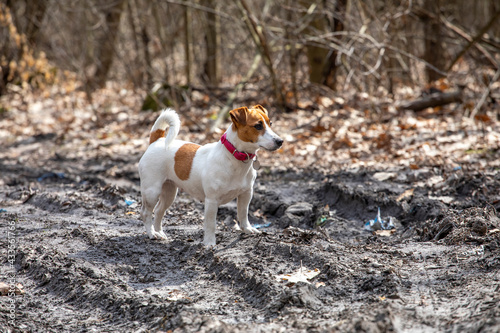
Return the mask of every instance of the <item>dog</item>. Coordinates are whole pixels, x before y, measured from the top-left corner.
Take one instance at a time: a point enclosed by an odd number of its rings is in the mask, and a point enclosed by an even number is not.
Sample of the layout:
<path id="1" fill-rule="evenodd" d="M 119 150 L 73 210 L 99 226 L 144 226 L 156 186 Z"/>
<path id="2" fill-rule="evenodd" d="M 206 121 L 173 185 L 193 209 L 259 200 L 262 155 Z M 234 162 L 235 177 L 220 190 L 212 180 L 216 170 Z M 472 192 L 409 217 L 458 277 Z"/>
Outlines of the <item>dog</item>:
<path id="1" fill-rule="evenodd" d="M 230 111 L 231 124 L 219 141 L 201 146 L 197 144 L 176 139 L 180 128 L 180 120 L 178 115 L 173 109 L 165 109 L 157 119 L 150 132 L 150 144 L 139 163 L 139 170 L 142 201 L 141 217 L 145 226 L 147 234 L 150 238 L 163 239 L 167 238 L 162 228 L 162 218 L 175 199 L 179 188 L 204 203 L 204 233 L 203 244 L 207 246 L 215 246 L 216 217 L 219 206 L 237 198 L 237 217 L 239 223 L 236 227 L 246 233 L 261 233 L 249 224 L 248 215 L 249 205 L 253 195 L 253 187 L 256 177 L 256 168 L 258 168 L 257 151 L 261 148 L 271 151 L 279 149 L 284 141 L 272 130 L 267 110 L 259 104 L 250 108 L 242 107 Z M 154 209 L 154 222 L 152 215 Z"/>

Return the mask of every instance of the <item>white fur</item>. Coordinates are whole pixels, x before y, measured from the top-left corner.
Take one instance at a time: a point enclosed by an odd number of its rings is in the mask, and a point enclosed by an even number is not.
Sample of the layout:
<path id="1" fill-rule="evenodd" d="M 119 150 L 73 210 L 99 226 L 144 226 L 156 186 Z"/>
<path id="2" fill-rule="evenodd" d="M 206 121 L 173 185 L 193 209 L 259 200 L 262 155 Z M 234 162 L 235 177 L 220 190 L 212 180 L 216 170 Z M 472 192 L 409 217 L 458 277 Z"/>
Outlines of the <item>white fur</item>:
<path id="1" fill-rule="evenodd" d="M 170 126 L 166 138 L 161 138 L 150 145 L 138 164 L 141 183 L 142 205 L 141 216 L 146 227 L 146 231 L 150 238 L 167 238 L 162 228 L 162 219 L 166 210 L 175 199 L 179 187 L 195 198 L 204 202 L 205 206 L 204 223 L 204 238 L 203 243 L 208 246 L 215 245 L 216 218 L 218 207 L 236 198 L 237 202 L 237 215 L 240 228 L 247 233 L 259 233 L 259 231 L 251 226 L 248 219 L 248 207 L 253 194 L 253 187 L 256 176 L 256 172 L 252 166 L 253 161 L 245 162 L 235 159 L 225 146 L 219 142 L 208 144 L 200 147 L 197 151 L 193 161 L 189 179 L 184 181 L 178 178 L 174 170 L 174 156 L 178 149 L 187 142 L 175 139 L 179 130 L 180 123 L 178 115 L 171 109 L 164 111 L 154 124 L 152 131 Z M 237 132 L 230 126 L 226 132 L 227 139 L 240 151 L 253 154 L 261 147 L 270 150 L 275 150 L 281 146 L 282 141 L 266 124 L 265 130 L 256 143 L 244 142 L 238 138 Z M 154 224 L 152 216 L 154 208 Z"/>

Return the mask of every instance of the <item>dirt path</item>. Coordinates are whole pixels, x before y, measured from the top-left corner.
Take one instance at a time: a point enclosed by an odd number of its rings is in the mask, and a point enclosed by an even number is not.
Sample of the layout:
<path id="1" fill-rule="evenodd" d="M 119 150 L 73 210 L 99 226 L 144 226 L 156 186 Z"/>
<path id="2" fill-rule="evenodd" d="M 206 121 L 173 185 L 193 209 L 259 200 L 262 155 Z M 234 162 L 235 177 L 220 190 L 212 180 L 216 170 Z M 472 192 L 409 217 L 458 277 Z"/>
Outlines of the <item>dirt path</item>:
<path id="1" fill-rule="evenodd" d="M 251 223 L 259 224 L 271 223 L 260 236 L 247 236 L 231 229 L 236 213 L 235 205 L 224 206 L 219 211 L 216 249 L 207 249 L 200 245 L 202 237 L 202 205 L 182 193 L 164 220 L 168 241 L 148 240 L 138 217 L 138 177 L 135 167 L 140 154 L 116 154 L 105 162 L 90 153 L 85 159 L 52 153 L 57 137 L 37 137 L 10 145 L 1 155 L 0 218 L 1 277 L 11 273 L 7 257 L 9 223 L 15 222 L 16 241 L 15 274 L 26 294 L 16 296 L 16 328 L 23 332 L 161 331 L 192 332 L 347 332 L 498 332 L 500 328 L 500 221 L 495 210 L 499 208 L 500 175 L 456 170 L 452 176 L 441 177 L 437 170 L 394 169 L 381 172 L 359 170 L 330 173 L 266 167 L 260 170 L 251 207 Z M 383 219 L 394 218 L 396 231 L 387 237 L 363 230 L 364 223 L 376 216 L 379 206 Z M 9 331 L 9 296 L 0 298 L 0 331 Z M 306 282 L 291 283 L 277 276 L 311 271 L 319 274 Z"/>

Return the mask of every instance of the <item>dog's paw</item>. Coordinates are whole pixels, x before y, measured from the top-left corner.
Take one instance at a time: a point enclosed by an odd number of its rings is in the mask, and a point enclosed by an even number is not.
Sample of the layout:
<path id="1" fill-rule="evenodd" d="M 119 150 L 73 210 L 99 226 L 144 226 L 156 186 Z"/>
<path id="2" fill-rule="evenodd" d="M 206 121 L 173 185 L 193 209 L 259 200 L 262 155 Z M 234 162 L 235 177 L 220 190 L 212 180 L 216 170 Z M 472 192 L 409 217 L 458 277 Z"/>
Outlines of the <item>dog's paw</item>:
<path id="1" fill-rule="evenodd" d="M 159 239 L 157 240 L 167 239 L 167 238 L 166 234 L 162 231 L 160 232 L 154 231 L 153 230 L 151 234 L 149 234 L 150 239 Z"/>
<path id="2" fill-rule="evenodd" d="M 159 239 L 167 239 L 167 238 L 166 234 L 162 231 L 158 232 L 155 233 L 157 234 Z"/>
<path id="3" fill-rule="evenodd" d="M 242 231 L 247 234 L 260 234 L 261 232 L 257 229 L 251 226 L 245 228 L 243 228 Z"/>
<path id="4" fill-rule="evenodd" d="M 153 228 L 149 229 L 150 228 L 146 228 L 146 232 L 148 237 L 151 239 L 155 239 L 155 232 Z"/>

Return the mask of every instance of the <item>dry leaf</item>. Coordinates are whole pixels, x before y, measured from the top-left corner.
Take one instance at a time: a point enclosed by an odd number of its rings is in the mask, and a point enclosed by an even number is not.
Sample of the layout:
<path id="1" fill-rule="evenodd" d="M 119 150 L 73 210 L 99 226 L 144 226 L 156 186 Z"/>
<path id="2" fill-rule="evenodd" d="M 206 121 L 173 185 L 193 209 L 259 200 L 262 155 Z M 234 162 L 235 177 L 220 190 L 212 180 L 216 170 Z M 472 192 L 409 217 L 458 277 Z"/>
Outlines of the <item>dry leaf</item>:
<path id="1" fill-rule="evenodd" d="M 8 294 L 9 292 L 9 285 L 3 282 L 0 282 L 0 295 L 2 295 L 3 296 Z"/>
<path id="2" fill-rule="evenodd" d="M 382 182 L 388 180 L 397 176 L 397 173 L 393 172 L 378 172 L 374 174 L 373 175 L 372 177 L 377 180 Z"/>
<path id="3" fill-rule="evenodd" d="M 393 235 L 396 231 L 396 229 L 393 229 L 389 230 L 378 230 L 374 231 L 374 234 L 378 236 L 382 236 L 387 237 Z"/>
<path id="4" fill-rule="evenodd" d="M 167 300 L 172 301 L 176 301 L 182 299 L 189 299 L 189 298 L 185 293 L 180 290 L 176 289 L 174 289 L 167 294 L 170 295 L 166 297 Z"/>
<path id="5" fill-rule="evenodd" d="M 3 296 L 7 296 L 11 291 L 10 285 L 7 284 L 3 282 L 0 282 L 0 295 Z M 21 295 L 25 293 L 23 285 L 19 283 L 18 282 L 15 286 L 14 293 L 17 295 Z"/>
<path id="6" fill-rule="evenodd" d="M 488 115 L 484 114 L 478 114 L 474 116 L 475 120 L 482 122 L 487 123 L 491 122 L 492 120 Z"/>
<path id="7" fill-rule="evenodd" d="M 287 281 L 294 284 L 300 282 L 304 282 L 310 284 L 309 280 L 320 274 L 320 269 L 308 270 L 302 267 L 297 271 L 296 272 L 291 274 L 287 274 L 277 275 L 276 278 L 279 281 Z"/>
<path id="8" fill-rule="evenodd" d="M 396 201 L 401 202 L 403 200 L 411 198 L 413 196 L 414 192 L 414 190 L 416 189 L 412 188 L 405 191 L 400 195 L 398 197 L 396 200 Z"/>

